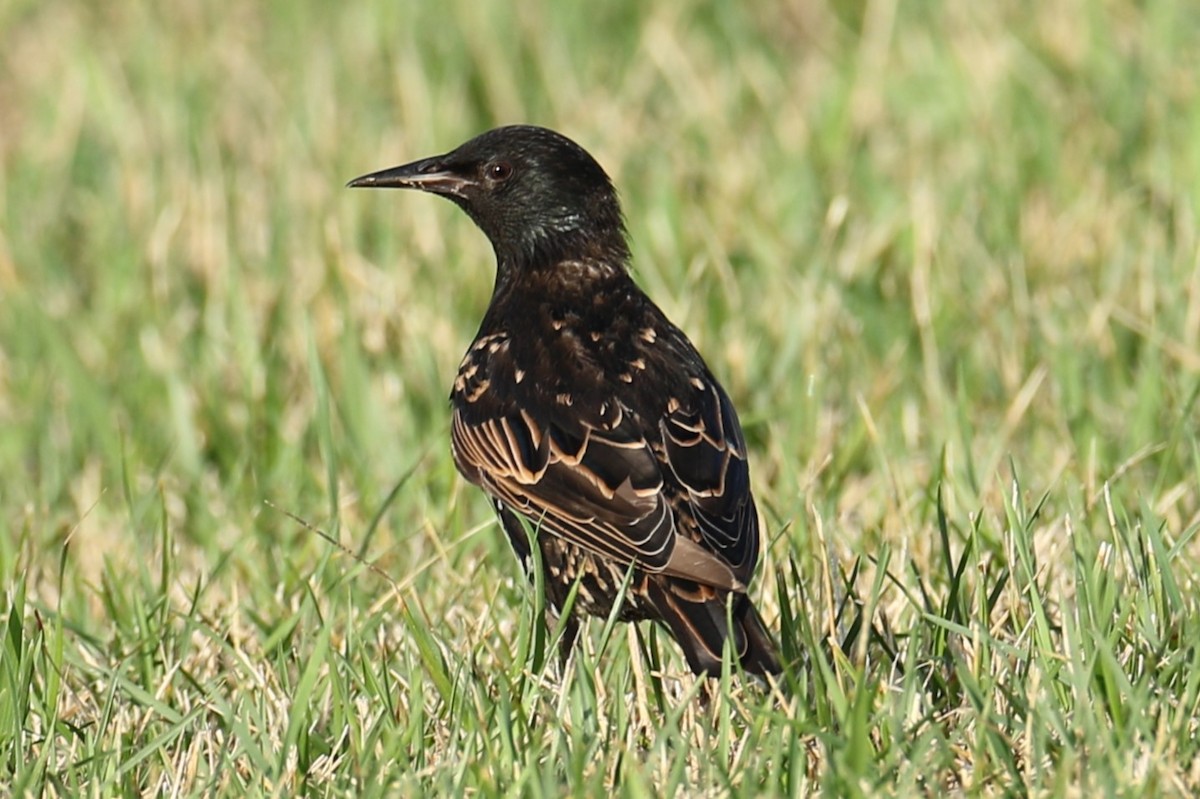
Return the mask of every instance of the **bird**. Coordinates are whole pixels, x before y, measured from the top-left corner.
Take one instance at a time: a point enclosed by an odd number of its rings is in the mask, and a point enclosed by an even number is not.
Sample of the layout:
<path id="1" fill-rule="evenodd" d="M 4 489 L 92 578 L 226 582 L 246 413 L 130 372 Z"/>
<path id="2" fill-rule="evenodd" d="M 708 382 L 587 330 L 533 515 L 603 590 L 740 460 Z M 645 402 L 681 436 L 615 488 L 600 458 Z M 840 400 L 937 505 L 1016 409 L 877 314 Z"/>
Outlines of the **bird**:
<path id="1" fill-rule="evenodd" d="M 624 214 L 611 178 L 584 148 L 560 133 L 539 126 L 513 125 L 488 130 L 446 153 L 357 177 L 347 187 L 415 189 L 447 198 L 465 211 L 491 242 L 496 260 L 494 290 L 476 335 L 460 363 L 450 395 L 452 455 L 460 473 L 489 496 L 512 547 L 535 584 L 533 542 L 538 547 L 547 606 L 561 614 L 575 585 L 577 594 L 563 622 L 560 650 L 565 663 L 585 615 L 608 618 L 626 588 L 616 619 L 626 622 L 649 620 L 662 624 L 680 647 L 693 674 L 719 676 L 725 645 L 747 675 L 780 674 L 777 646 L 747 591 L 761 550 L 759 520 L 750 484 L 747 445 L 734 405 L 690 340 L 634 282 Z"/>

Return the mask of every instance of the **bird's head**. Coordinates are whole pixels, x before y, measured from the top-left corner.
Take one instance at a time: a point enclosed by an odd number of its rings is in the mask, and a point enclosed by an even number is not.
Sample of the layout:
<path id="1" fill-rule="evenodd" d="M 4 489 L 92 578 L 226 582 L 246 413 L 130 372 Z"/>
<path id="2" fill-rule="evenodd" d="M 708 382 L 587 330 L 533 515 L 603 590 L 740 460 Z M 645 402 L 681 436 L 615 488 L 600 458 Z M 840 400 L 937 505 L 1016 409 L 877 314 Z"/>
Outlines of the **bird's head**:
<path id="1" fill-rule="evenodd" d="M 348 187 L 412 188 L 444 196 L 463 208 L 488 237 L 502 266 L 536 266 L 574 258 L 602 258 L 622 264 L 629 258 L 617 195 L 608 176 L 590 154 L 571 140 L 549 129 L 531 126 L 507 126 L 485 132 L 448 153 L 358 177 L 348 183 Z"/>

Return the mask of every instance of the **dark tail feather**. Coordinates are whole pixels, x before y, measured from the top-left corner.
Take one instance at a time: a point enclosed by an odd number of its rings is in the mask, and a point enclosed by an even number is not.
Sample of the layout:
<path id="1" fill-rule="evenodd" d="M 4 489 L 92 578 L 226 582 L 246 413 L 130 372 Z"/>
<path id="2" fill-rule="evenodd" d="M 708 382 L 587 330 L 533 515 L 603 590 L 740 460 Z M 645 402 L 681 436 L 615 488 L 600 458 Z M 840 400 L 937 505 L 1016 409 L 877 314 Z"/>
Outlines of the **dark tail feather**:
<path id="1" fill-rule="evenodd" d="M 647 596 L 682 649 L 694 673 L 717 677 L 721 673 L 723 645 L 730 634 L 724 597 L 704 601 L 691 601 L 681 596 L 660 580 L 649 579 Z M 762 675 L 781 673 L 775 646 L 755 606 L 745 594 L 737 594 L 732 609 L 733 647 L 742 667 L 748 673 Z"/>
<path id="2" fill-rule="evenodd" d="M 782 670 L 778 659 L 776 645 L 756 608 L 749 598 L 743 593 L 733 611 L 734 622 L 740 629 L 746 643 L 746 650 L 740 654 L 742 667 L 749 673 L 764 675 L 779 675 Z"/>

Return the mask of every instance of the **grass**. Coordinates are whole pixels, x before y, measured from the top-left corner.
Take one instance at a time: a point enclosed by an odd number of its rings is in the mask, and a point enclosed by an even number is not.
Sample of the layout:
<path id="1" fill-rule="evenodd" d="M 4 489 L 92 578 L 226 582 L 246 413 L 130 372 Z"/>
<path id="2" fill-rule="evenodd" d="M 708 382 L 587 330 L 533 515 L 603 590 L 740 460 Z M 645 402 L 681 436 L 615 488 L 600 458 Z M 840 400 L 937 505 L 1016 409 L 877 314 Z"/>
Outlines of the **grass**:
<path id="1" fill-rule="evenodd" d="M 0 792 L 16 795 L 485 795 L 1188 796 L 1200 791 L 1200 403 L 1200 13 L 1185 0 L 911 3 L 607 4 L 584 11 L 571 4 L 155 4 L 9 0 L 0 9 L 0 609 Z M 585 144 L 611 172 L 624 195 L 639 281 L 697 343 L 741 409 L 769 542 L 753 590 L 795 666 L 775 692 L 728 675 L 705 704 L 675 645 L 658 630 L 591 623 L 577 659 L 560 674 L 528 590 L 483 498 L 456 476 L 448 451 L 447 387 L 491 291 L 491 250 L 463 214 L 428 197 L 343 191 L 350 176 L 447 149 L 486 127 L 515 120 L 549 124 Z"/>

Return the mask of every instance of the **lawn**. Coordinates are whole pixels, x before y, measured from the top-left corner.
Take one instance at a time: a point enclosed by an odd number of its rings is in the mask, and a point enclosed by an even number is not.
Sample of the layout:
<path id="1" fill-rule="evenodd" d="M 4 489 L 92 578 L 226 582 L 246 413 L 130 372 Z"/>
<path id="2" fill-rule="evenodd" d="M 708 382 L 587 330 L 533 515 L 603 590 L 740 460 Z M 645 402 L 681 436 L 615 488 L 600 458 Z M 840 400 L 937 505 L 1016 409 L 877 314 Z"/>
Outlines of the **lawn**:
<path id="1" fill-rule="evenodd" d="M 759 4 L 392 2 L 145 3 L 8 0 L 0 5 L 0 687 L 0 795 L 69 796 L 1192 796 L 1200 786 L 1200 6 L 1188 0 L 999 0 L 987 3 L 768 0 Z M 560 669 L 532 595 L 483 495 L 457 476 L 449 452 L 448 387 L 491 294 L 494 261 L 486 239 L 451 204 L 415 193 L 346 191 L 349 177 L 449 149 L 486 128 L 515 121 L 550 125 L 582 143 L 607 168 L 623 195 L 638 282 L 693 339 L 740 408 L 767 542 L 752 592 L 792 666 L 773 688 L 728 673 L 710 686 L 691 677 L 676 645 L 659 629 L 590 623 L 574 660 Z"/>

